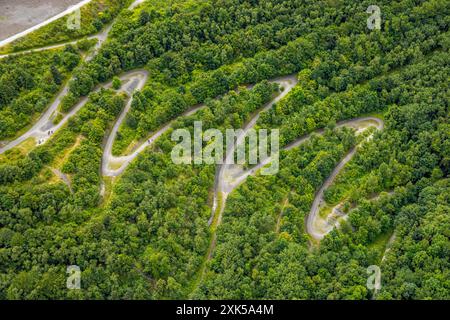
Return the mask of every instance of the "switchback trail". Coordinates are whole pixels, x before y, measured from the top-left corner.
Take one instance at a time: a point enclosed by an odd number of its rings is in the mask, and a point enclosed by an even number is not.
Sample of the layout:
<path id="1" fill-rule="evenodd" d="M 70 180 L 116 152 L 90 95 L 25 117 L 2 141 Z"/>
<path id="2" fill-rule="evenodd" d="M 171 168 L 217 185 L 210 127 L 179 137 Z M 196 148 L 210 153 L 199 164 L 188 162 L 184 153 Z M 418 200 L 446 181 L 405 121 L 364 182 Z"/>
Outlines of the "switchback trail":
<path id="1" fill-rule="evenodd" d="M 216 186 L 214 199 L 213 212 L 210 222 L 213 226 L 213 231 L 220 225 L 225 208 L 228 195 L 246 180 L 248 176 L 256 174 L 260 169 L 269 164 L 273 159 L 267 158 L 254 167 L 245 171 L 237 165 L 222 165 L 218 171 L 216 178 Z M 306 222 L 306 228 L 309 235 L 313 238 L 319 240 L 323 238 L 326 233 L 320 232 L 316 229 L 315 222 L 316 221 L 320 206 L 323 202 L 324 191 L 331 185 L 335 178 L 348 162 L 352 159 L 356 152 L 358 147 L 354 147 L 341 161 L 326 180 L 316 195 Z M 384 123 L 381 119 L 374 117 L 362 117 L 337 123 L 337 128 L 342 127 L 350 127 L 355 129 L 359 133 L 364 131 L 371 127 L 375 127 L 379 130 L 383 129 Z M 290 150 L 299 146 L 309 140 L 312 134 L 323 134 L 325 129 L 320 129 L 300 138 L 283 148 L 283 150 Z M 215 246 L 217 241 L 215 231 L 210 245 Z M 212 257 L 212 252 L 214 248 L 209 248 L 209 257 Z M 248 127 L 244 135 L 248 132 Z M 372 135 L 366 139 L 371 139 Z M 233 155 L 226 155 L 228 157 Z"/>
<path id="2" fill-rule="evenodd" d="M 127 114 L 130 110 L 132 103 L 132 97 L 128 102 L 115 124 L 108 137 L 105 146 L 102 161 L 102 175 L 106 177 L 116 177 L 122 174 L 131 162 L 148 147 L 152 145 L 157 139 L 169 130 L 174 122 L 181 117 L 189 116 L 204 108 L 206 104 L 199 104 L 189 109 L 176 118 L 167 123 L 155 132 L 151 134 L 149 138 L 135 148 L 133 152 L 128 155 L 120 156 L 113 156 L 112 151 L 113 144 L 116 138 L 119 129 L 125 119 Z M 143 69 L 130 73 L 127 79 L 129 83 L 125 90 L 130 96 L 135 90 L 141 90 L 148 78 L 148 72 Z M 292 76 L 286 76 L 271 81 L 282 86 L 286 86 L 286 88 L 281 95 L 277 97 L 262 109 L 265 110 L 281 99 L 294 86 L 290 85 L 294 82 Z M 249 123 L 246 130 L 254 126 L 259 115 L 259 112 Z"/>

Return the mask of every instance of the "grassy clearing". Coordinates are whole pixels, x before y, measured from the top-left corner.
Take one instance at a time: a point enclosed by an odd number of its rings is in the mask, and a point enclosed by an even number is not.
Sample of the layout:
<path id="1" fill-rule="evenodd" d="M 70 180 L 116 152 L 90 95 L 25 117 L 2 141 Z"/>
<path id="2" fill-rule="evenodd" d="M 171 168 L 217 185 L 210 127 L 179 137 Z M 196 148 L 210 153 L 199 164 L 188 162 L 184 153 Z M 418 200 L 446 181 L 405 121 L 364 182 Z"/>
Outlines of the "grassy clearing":
<path id="1" fill-rule="evenodd" d="M 115 177 L 103 177 L 104 189 L 104 194 L 102 199 L 100 203 L 100 207 L 104 208 L 108 206 L 111 202 L 113 195 L 113 186 L 115 181 Z"/>
<path id="2" fill-rule="evenodd" d="M 28 154 L 36 145 L 36 140 L 33 138 L 29 138 L 14 148 L 5 152 L 4 154 L 0 154 L 0 162 L 6 163 L 9 162 L 13 162 L 19 160 Z"/>
<path id="3" fill-rule="evenodd" d="M 61 168 L 68 159 L 73 151 L 79 146 L 83 138 L 84 137 L 78 136 L 76 139 L 75 143 L 69 148 L 65 150 L 62 154 L 57 156 L 54 161 L 52 165 L 53 167 L 57 168 Z"/>
<path id="4" fill-rule="evenodd" d="M 334 206 L 335 205 L 328 204 L 324 204 L 320 207 L 319 211 L 318 216 L 324 219 L 326 219 L 329 214 L 331 214 L 332 210 Z"/>
<path id="5" fill-rule="evenodd" d="M 377 261 L 381 261 L 383 255 L 385 251 L 390 238 L 393 234 L 393 230 L 390 230 L 378 236 L 368 247 L 370 250 L 374 250 L 377 254 Z"/>

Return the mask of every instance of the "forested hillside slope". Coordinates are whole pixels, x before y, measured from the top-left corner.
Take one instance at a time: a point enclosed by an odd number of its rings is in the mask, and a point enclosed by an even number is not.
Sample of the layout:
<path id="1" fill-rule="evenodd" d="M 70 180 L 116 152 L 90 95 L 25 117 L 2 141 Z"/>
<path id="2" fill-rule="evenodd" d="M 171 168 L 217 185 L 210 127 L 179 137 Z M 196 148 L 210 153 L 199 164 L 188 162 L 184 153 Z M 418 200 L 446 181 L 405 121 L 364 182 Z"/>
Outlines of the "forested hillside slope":
<path id="1" fill-rule="evenodd" d="M 347 0 L 148 0 L 134 7 L 131 1 L 95 1 L 108 16 L 93 20 L 86 10 L 88 28 L 69 35 L 60 21 L 0 52 L 6 52 L 63 43 L 61 47 L 0 58 L 0 299 L 450 299 L 450 140 L 449 109 L 450 47 L 450 2 L 445 0 L 352 1 Z M 170 136 L 175 129 L 193 130 L 195 121 L 202 121 L 204 130 L 215 128 L 221 132 L 247 127 L 254 120 L 256 129 L 279 129 L 281 153 L 278 173 L 264 176 L 256 169 L 225 193 L 220 164 L 175 164 L 170 155 L 176 143 Z M 81 290 L 67 290 L 67 267 L 75 265 L 81 269 Z M 381 269 L 381 288 L 375 291 L 367 287 L 367 267 L 376 265 Z M 375 4 L 381 8 L 381 30 L 367 28 L 368 6 Z M 98 45 L 71 42 L 104 30 L 108 38 Z M 109 137 L 113 137 L 112 154 L 106 153 Z M 32 127 L 41 119 L 43 127 Z M 247 163 L 241 170 L 253 167 Z"/>

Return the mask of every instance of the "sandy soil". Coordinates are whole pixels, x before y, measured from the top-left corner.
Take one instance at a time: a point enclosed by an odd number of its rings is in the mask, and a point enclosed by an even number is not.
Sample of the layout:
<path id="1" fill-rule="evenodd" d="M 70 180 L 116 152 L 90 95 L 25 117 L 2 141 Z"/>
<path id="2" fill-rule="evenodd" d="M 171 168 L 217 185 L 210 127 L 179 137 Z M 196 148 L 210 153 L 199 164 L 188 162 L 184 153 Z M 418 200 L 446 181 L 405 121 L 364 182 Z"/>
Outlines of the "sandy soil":
<path id="1" fill-rule="evenodd" d="M 81 0 L 0 0 L 0 40 L 3 40 L 11 36 L 23 31 L 48 19 L 66 10 L 70 6 L 81 2 Z"/>

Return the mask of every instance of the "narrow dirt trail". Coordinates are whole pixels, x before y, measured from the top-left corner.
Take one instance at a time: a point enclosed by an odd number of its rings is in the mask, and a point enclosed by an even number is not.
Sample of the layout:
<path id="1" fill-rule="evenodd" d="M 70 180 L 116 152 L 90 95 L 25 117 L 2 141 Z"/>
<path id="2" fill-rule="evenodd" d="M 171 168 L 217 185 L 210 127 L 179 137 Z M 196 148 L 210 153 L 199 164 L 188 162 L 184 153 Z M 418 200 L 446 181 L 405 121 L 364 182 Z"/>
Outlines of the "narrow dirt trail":
<path id="1" fill-rule="evenodd" d="M 60 43 L 32 49 L 16 52 L 0 55 L 0 59 L 4 59 L 4 58 L 16 56 L 45 51 L 49 50 L 62 48 L 68 45 L 74 45 L 80 41 L 84 39 L 91 40 L 96 39 L 97 41 L 90 54 L 86 55 L 85 61 L 90 61 L 95 55 L 106 40 L 110 31 L 112 27 L 112 24 L 108 25 L 98 33 L 93 35 L 78 39 L 66 42 Z"/>
<path id="2" fill-rule="evenodd" d="M 217 236 L 216 232 L 217 228 L 221 223 L 223 214 L 229 194 L 245 181 L 248 176 L 256 174 L 261 168 L 267 165 L 272 161 L 271 158 L 267 158 L 254 167 L 245 171 L 236 169 L 237 165 L 232 164 L 231 158 L 239 144 L 243 142 L 248 132 L 256 123 L 261 112 L 270 109 L 277 102 L 284 98 L 297 83 L 295 76 L 290 76 L 276 80 L 286 89 L 278 97 L 268 104 L 246 125 L 241 136 L 237 138 L 237 141 L 233 149 L 227 151 L 225 164 L 219 165 L 216 171 L 215 181 L 214 198 L 212 209 L 212 214 L 208 223 L 212 230 L 211 241 L 206 256 L 206 260 L 200 271 L 200 277 L 197 283 L 201 283 L 207 267 L 207 262 L 212 259 L 215 248 L 217 244 Z M 318 213 L 319 205 L 323 200 L 323 192 L 333 181 L 336 176 L 342 169 L 352 158 L 356 152 L 357 148 L 356 146 L 338 165 L 324 183 L 322 187 L 316 195 L 308 220 L 310 223 L 311 228 L 307 227 L 308 233 L 312 236 L 324 236 L 317 233 L 312 226 Z M 373 126 L 381 131 L 385 125 L 381 119 L 374 117 L 363 117 L 339 122 L 335 127 L 352 127 L 360 133 Z M 299 146 L 309 140 L 313 134 L 323 134 L 324 130 L 320 129 L 300 138 L 283 148 L 283 150 L 290 150 Z M 284 209 L 288 202 L 287 198 L 283 204 L 283 208 L 278 218 L 275 231 L 279 232 L 281 219 Z M 366 140 L 370 139 L 373 136 L 369 136 Z"/>
<path id="3" fill-rule="evenodd" d="M 200 275 L 194 286 L 194 291 L 203 280 L 207 267 L 207 262 L 212 259 L 217 243 L 217 227 L 221 224 L 222 218 L 226 205 L 228 195 L 246 180 L 248 176 L 256 174 L 261 168 L 267 165 L 271 162 L 271 158 L 267 158 L 253 168 L 246 170 L 236 170 L 236 165 L 220 165 L 216 173 L 215 181 L 214 200 L 212 210 L 212 214 L 208 223 L 211 227 L 212 232 L 210 244 L 206 256 L 205 260 L 199 272 Z M 333 181 L 337 175 L 342 169 L 352 158 L 356 152 L 357 146 L 338 164 L 316 195 L 313 205 L 307 219 L 307 232 L 314 238 L 322 239 L 324 234 L 317 232 L 314 227 L 314 222 L 317 216 L 319 210 L 319 206 L 323 201 L 323 195 L 324 191 Z M 357 130 L 357 132 L 362 132 L 371 127 L 375 127 L 379 130 L 384 129 L 384 123 L 381 119 L 374 117 L 363 117 L 339 122 L 336 127 L 351 127 Z M 290 150 L 299 146 L 309 140 L 313 134 L 323 134 L 324 130 L 320 129 L 300 138 L 283 148 L 283 150 Z M 226 159 L 233 155 L 236 148 L 243 140 L 251 127 L 255 125 L 260 113 L 260 111 L 256 116 L 254 121 L 250 121 L 243 134 L 237 141 L 232 152 L 226 155 Z M 267 110 L 280 100 L 285 97 L 297 82 L 296 79 L 286 87 L 284 92 L 262 110 Z M 282 215 L 285 208 L 288 204 L 288 196 L 283 203 L 282 208 L 277 220 L 275 232 L 279 233 Z M 292 81 L 292 76 L 285 80 L 286 81 Z M 366 141 L 372 137 L 373 136 L 369 136 Z M 228 174 L 228 178 L 224 177 Z"/>
<path id="4" fill-rule="evenodd" d="M 203 104 L 198 105 L 191 108 L 166 124 L 155 132 L 151 134 L 149 138 L 139 145 L 136 146 L 134 151 L 128 155 L 122 156 L 113 156 L 112 152 L 112 148 L 118 131 L 123 122 L 126 118 L 126 114 L 129 112 L 132 101 L 131 99 L 117 121 L 107 141 L 103 157 L 102 166 L 102 175 L 108 177 L 116 177 L 122 174 L 132 161 L 148 147 L 152 145 L 155 141 L 170 129 L 174 122 L 178 120 L 181 117 L 189 116 L 202 109 L 206 106 Z M 141 84 L 145 84 L 148 73 L 142 83 L 136 88 L 140 90 L 142 88 Z"/>
<path id="5" fill-rule="evenodd" d="M 215 209 L 220 205 L 221 209 L 218 216 L 217 224 L 220 224 L 222 219 L 222 215 L 228 195 L 234 190 L 236 186 L 230 179 L 238 166 L 235 165 L 233 157 L 237 147 L 242 144 L 251 129 L 256 125 L 261 113 L 271 109 L 274 105 L 287 96 L 292 89 L 297 85 L 298 81 L 295 75 L 290 75 L 281 77 L 271 80 L 270 82 L 278 84 L 284 90 L 274 99 L 268 103 L 253 116 L 243 129 L 242 133 L 237 137 L 236 142 L 233 147 L 228 150 L 225 159 L 224 164 L 218 166 L 216 173 L 213 206 L 212 214 L 208 223 L 211 225 L 214 219 L 214 215 Z M 221 197 L 221 205 L 218 202 Z"/>
<path id="6" fill-rule="evenodd" d="M 51 171 L 57 176 L 66 184 L 69 189 L 71 193 L 73 193 L 73 189 L 72 188 L 70 179 L 63 173 L 59 170 L 54 168 L 51 168 Z"/>
<path id="7" fill-rule="evenodd" d="M 387 256 L 390 251 L 392 247 L 392 245 L 396 239 L 396 233 L 394 232 L 389 239 L 386 245 L 385 250 L 382 257 L 381 262 L 382 263 L 386 260 Z"/>
<path id="8" fill-rule="evenodd" d="M 131 154 L 117 157 L 112 155 L 112 147 L 119 129 L 126 117 L 126 115 L 129 111 L 133 100 L 130 100 L 115 124 L 106 144 L 102 164 L 102 172 L 103 176 L 112 177 L 116 177 L 122 174 L 131 162 L 148 147 L 152 145 L 157 139 L 169 130 L 174 122 L 181 117 L 189 116 L 204 108 L 205 104 L 196 105 L 163 126 L 142 143 L 136 147 L 134 151 Z M 291 90 L 293 86 L 289 87 L 289 84 L 291 84 L 292 76 L 288 76 L 286 77 L 278 78 L 271 81 L 281 85 L 285 85 L 288 87 L 281 95 L 276 97 L 273 101 L 266 105 L 260 112 L 266 110 L 269 108 Z M 255 125 L 260 113 L 257 113 L 247 125 L 244 131 L 245 133 Z M 143 76 L 142 82 L 134 89 L 140 90 L 145 82 L 149 74 Z M 240 137 L 239 136 L 237 145 L 242 142 L 242 138 L 246 136 L 244 135 Z M 143 73 L 143 70 L 138 71 Z"/>
<path id="9" fill-rule="evenodd" d="M 66 86 L 55 101 L 51 105 L 41 116 L 39 119 L 28 131 L 18 138 L 10 142 L 0 149 L 0 154 L 1 154 L 13 148 L 30 138 L 34 138 L 39 145 L 46 143 L 51 136 L 65 125 L 71 117 L 73 117 L 88 101 L 88 97 L 83 97 L 63 118 L 59 123 L 55 124 L 53 122 L 53 118 L 61 101 L 69 89 Z M 136 78 L 140 78 L 144 75 L 146 76 L 146 70 L 139 70 L 132 72 L 126 73 L 118 77 L 125 83 Z M 102 88 L 109 88 L 113 85 L 111 81 L 103 85 L 98 86 L 93 92 L 97 92 Z"/>
<path id="10" fill-rule="evenodd" d="M 289 194 L 283 202 L 279 215 L 278 215 L 275 229 L 275 233 L 278 234 L 280 230 L 281 225 L 281 221 L 283 217 L 284 213 L 285 210 L 289 202 Z"/>
<path id="11" fill-rule="evenodd" d="M 149 73 L 145 70 L 141 69 L 128 74 L 124 77 L 121 78 L 122 84 L 122 88 L 121 92 L 125 92 L 130 98 L 125 106 L 123 111 L 119 116 L 112 129 L 107 139 L 104 149 L 102 161 L 102 174 L 105 176 L 114 176 L 117 174 L 117 170 L 113 170 L 109 168 L 112 162 L 116 161 L 116 158 L 112 156 L 112 148 L 118 131 L 125 118 L 131 107 L 133 99 L 132 97 L 134 92 L 141 90 L 144 86 L 148 79 Z"/>

